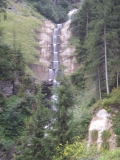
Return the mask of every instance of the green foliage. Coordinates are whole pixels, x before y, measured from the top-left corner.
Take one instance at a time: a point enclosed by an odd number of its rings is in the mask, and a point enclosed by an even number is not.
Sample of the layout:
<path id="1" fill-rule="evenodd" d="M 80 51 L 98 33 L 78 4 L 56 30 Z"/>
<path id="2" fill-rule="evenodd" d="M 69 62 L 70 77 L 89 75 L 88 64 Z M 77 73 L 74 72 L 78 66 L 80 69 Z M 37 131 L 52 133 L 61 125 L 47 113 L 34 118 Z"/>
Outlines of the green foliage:
<path id="1" fill-rule="evenodd" d="M 80 136 L 81 139 L 85 139 L 87 135 L 88 131 L 88 127 L 91 119 L 92 117 L 90 114 L 89 110 L 88 109 L 84 109 L 80 108 L 76 107 L 78 108 L 74 108 L 73 114 L 74 118 L 73 125 L 72 124 L 73 134 L 75 136 Z"/>
<path id="2" fill-rule="evenodd" d="M 71 80 L 74 85 L 78 88 L 82 90 L 84 89 L 85 85 L 84 71 L 84 66 L 82 66 L 79 68 L 74 72 L 73 73 L 71 76 Z"/>
<path id="3" fill-rule="evenodd" d="M 120 113 L 116 113 L 114 117 L 112 118 L 113 126 L 114 133 L 117 135 L 120 135 Z"/>
<path id="4" fill-rule="evenodd" d="M 120 98 L 120 89 L 118 88 L 114 89 L 113 89 L 109 96 L 105 96 L 107 97 L 103 99 L 98 101 L 94 104 L 92 106 L 91 111 L 96 113 L 97 111 L 103 108 L 108 112 L 112 113 L 116 113 L 115 112 L 114 106 L 117 110 L 119 110 Z M 112 108 L 113 106 L 113 110 Z"/>
<path id="5" fill-rule="evenodd" d="M 103 142 L 107 142 L 109 139 L 111 135 L 110 131 L 108 130 L 104 130 L 102 133 L 101 137 L 103 141 Z"/>
<path id="6" fill-rule="evenodd" d="M 58 145 L 60 143 L 65 144 L 67 140 L 68 141 L 70 142 L 71 141 L 71 137 L 70 139 L 72 132 L 71 127 L 73 116 L 72 110 L 74 106 L 74 97 L 71 85 L 69 79 L 65 76 L 63 75 L 60 80 L 60 84 L 57 88 L 56 90 L 56 94 L 58 98 L 57 97 L 57 102 L 55 104 L 57 110 L 55 116 L 55 123 L 53 125 L 53 137 L 56 137 L 56 144 Z"/>
<path id="7" fill-rule="evenodd" d="M 51 20 L 56 23 L 60 23 L 65 21 L 67 17 L 67 14 L 71 7 L 72 7 L 71 3 L 72 4 L 71 2 L 64 0 L 61 1 L 61 0 L 56 3 L 52 2 L 54 1 L 48 0 L 41 0 L 39 1 L 35 1 L 34 5 L 38 12 L 47 18 Z"/>
<path id="8" fill-rule="evenodd" d="M 120 135 L 117 135 L 116 138 L 116 143 L 117 147 L 120 147 Z"/>
<path id="9" fill-rule="evenodd" d="M 7 100 L 6 101 L 4 108 L 4 112 L 1 113 L 2 115 L 1 127 L 3 128 L 4 136 L 9 139 L 15 139 L 21 135 L 24 130 L 24 120 L 26 116 L 30 116 L 31 114 L 31 110 L 30 112 L 31 107 L 30 104 L 31 102 L 27 101 L 27 96 L 25 99 L 24 97 L 20 98 L 16 96 L 13 96 L 11 97 Z M 32 99 L 30 100 L 32 101 Z"/>
<path id="10" fill-rule="evenodd" d="M 76 50 L 75 52 L 77 60 L 80 64 L 84 64 L 85 68 L 84 69 L 84 74 L 83 78 L 84 76 L 88 82 L 90 78 L 95 82 L 96 91 L 94 95 L 98 94 L 101 100 L 101 94 L 103 98 L 103 96 L 109 83 L 110 90 L 116 86 L 118 87 L 119 79 L 120 78 L 119 73 L 119 67 L 120 69 L 119 62 L 119 53 L 120 49 L 119 45 L 120 41 L 119 34 L 119 17 L 119 13 L 117 9 L 115 8 L 119 8 L 120 4 L 112 0 L 108 1 L 99 1 L 99 2 L 95 0 L 84 0 L 83 4 L 82 4 L 77 13 L 73 18 L 71 25 L 71 30 L 74 37 L 77 37 Z M 107 62 L 105 62 L 105 48 L 106 48 L 107 56 Z M 105 76 L 105 72 L 107 76 L 108 74 L 108 83 Z M 106 66 L 107 64 L 108 70 L 106 70 L 104 66 Z M 104 28 L 106 28 L 106 32 L 104 32 Z M 105 40 L 106 42 L 106 46 L 105 45 Z M 92 86 L 90 85 L 89 89 Z"/>
<path id="11" fill-rule="evenodd" d="M 97 141 L 98 137 L 98 131 L 96 130 L 92 130 L 91 134 L 92 142 L 95 143 Z"/>
<path id="12" fill-rule="evenodd" d="M 4 81 L 8 80 L 12 80 L 17 77 L 24 74 L 25 67 L 25 63 L 20 49 L 14 50 L 9 46 L 6 44 L 4 44 L 0 43 L 0 57 L 1 55 L 0 64 L 0 69 L 1 67 L 0 74 L 0 80 Z"/>
<path id="13" fill-rule="evenodd" d="M 118 148 L 112 151 L 108 151 L 103 154 L 103 156 L 99 156 L 101 157 L 97 160 L 119 160 L 120 158 L 120 148 Z"/>
<path id="14" fill-rule="evenodd" d="M 19 155 L 15 155 L 15 159 L 18 160 L 24 160 L 35 159 L 33 160 L 44 159 L 49 160 L 50 155 L 51 151 L 49 149 L 49 144 L 47 144 L 48 142 L 48 136 L 47 132 L 49 129 L 45 127 L 49 125 L 50 125 L 51 110 L 48 108 L 47 108 L 44 100 L 44 96 L 41 92 L 41 90 L 42 89 L 38 88 L 38 92 L 36 97 L 35 100 L 34 111 L 33 109 L 32 120 L 27 124 L 29 125 L 27 133 L 27 135 L 25 135 L 21 141 L 22 145 L 18 146 L 17 149 L 18 151 L 21 150 L 21 154 Z"/>
<path id="15" fill-rule="evenodd" d="M 0 74 L 0 80 L 5 80 L 12 79 L 13 77 L 14 67 L 14 63 L 12 63 L 14 54 L 13 55 L 13 50 L 7 45 L 0 44 L 0 58 L 1 56 L 0 63 L 0 69 L 1 67 Z"/>
<path id="16" fill-rule="evenodd" d="M 21 14 L 16 14 L 12 12 L 8 11 L 7 12 L 7 20 L 1 21 L 1 25 L 4 29 L 3 28 L 4 39 L 1 40 L 11 45 L 14 49 L 14 42 L 15 40 L 17 50 L 18 49 L 21 49 L 23 57 L 26 63 L 27 64 L 32 62 L 33 63 L 37 64 L 39 63 L 35 56 L 38 56 L 38 53 L 36 49 L 34 48 L 39 45 L 38 44 L 36 40 L 35 41 L 36 36 L 34 32 L 34 30 L 40 31 L 40 27 L 41 21 L 37 18 L 33 17 L 32 15 L 26 16 L 25 16 Z M 14 33 L 16 34 L 14 38 Z M 20 46 L 22 47 L 19 47 Z"/>
<path id="17" fill-rule="evenodd" d="M 64 145 L 59 144 L 59 146 L 57 148 L 57 152 L 59 152 L 59 154 L 58 155 L 53 157 L 53 160 L 67 160 L 65 159 L 73 160 L 86 159 L 90 158 L 88 159 L 92 158 L 91 159 L 96 157 L 97 155 L 98 157 L 99 152 L 97 150 L 96 146 L 92 145 L 94 146 L 91 146 L 88 150 L 87 145 L 88 144 L 84 141 L 82 142 L 78 136 L 75 141 L 71 144 L 68 143 L 68 142 Z"/>
<path id="18" fill-rule="evenodd" d="M 25 129 L 26 118 L 28 120 L 32 113 L 32 110 L 31 110 L 35 101 L 34 98 L 34 96 L 29 94 L 27 95 L 23 95 L 21 98 L 17 96 L 12 96 L 8 99 L 5 99 L 3 96 L 3 94 L 0 94 L 0 103 L 1 101 L 0 110 L 0 136 L 5 139 L 8 140 L 12 139 L 14 141 L 20 137 L 23 133 Z"/>
<path id="19" fill-rule="evenodd" d="M 103 150 L 109 150 L 109 143 L 107 142 L 102 142 L 101 147 Z"/>
<path id="20" fill-rule="evenodd" d="M 114 133 L 118 136 L 116 136 L 116 141 L 117 147 L 120 147 L 120 113 L 118 113 L 120 112 L 116 113 L 114 117 L 112 119 L 113 125 L 113 129 Z"/>

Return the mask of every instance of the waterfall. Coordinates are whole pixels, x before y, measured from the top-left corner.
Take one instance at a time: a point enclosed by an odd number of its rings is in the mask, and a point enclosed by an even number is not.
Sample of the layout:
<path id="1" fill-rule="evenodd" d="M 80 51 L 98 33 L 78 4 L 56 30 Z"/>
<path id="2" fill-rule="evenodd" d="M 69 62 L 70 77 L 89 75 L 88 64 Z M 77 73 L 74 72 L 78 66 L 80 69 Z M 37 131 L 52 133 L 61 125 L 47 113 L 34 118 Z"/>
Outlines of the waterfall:
<path id="1" fill-rule="evenodd" d="M 51 66 L 49 69 L 49 81 L 52 81 L 53 83 L 53 89 L 55 89 L 55 88 L 58 84 L 57 80 L 56 79 L 57 74 L 59 77 L 60 71 L 60 60 L 59 56 L 60 50 L 60 38 L 61 34 L 62 24 L 56 24 L 56 26 L 53 31 L 52 40 L 52 48 L 51 46 L 52 50 L 51 48 L 52 52 L 51 51 L 52 55 L 52 59 Z M 68 21 L 72 20 L 71 19 L 72 14 L 76 13 L 77 11 L 77 9 L 74 9 L 68 13 L 68 19 L 69 17 Z M 51 97 L 51 102 L 53 102 L 57 101 L 57 95 L 53 94 Z M 56 110 L 56 107 L 53 105 L 50 107 L 54 110 Z"/>
<path id="2" fill-rule="evenodd" d="M 78 9 L 74 9 L 70 11 L 69 10 L 68 16 L 68 20 L 71 20 L 72 15 L 76 13 Z"/>
<path id="3" fill-rule="evenodd" d="M 62 24 L 56 24 L 56 26 L 53 32 L 52 41 L 52 57 L 51 68 L 49 68 L 49 81 L 53 81 L 53 88 L 55 88 L 58 84 L 57 79 L 56 81 L 56 76 L 58 75 L 60 68 L 59 54 L 60 42 L 59 38 L 60 36 L 60 31 L 62 27 Z M 53 102 L 57 100 L 57 97 L 54 93 L 51 97 L 51 101 Z M 56 110 L 56 107 L 53 105 L 51 106 L 53 110 Z"/>

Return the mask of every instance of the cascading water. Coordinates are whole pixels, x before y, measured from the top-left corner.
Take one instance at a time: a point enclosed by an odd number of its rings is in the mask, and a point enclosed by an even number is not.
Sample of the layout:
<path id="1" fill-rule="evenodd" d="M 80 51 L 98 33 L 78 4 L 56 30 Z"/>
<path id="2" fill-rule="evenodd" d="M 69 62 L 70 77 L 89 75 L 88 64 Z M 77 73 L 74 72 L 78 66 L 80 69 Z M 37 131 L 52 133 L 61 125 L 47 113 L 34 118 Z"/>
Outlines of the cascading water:
<path id="1" fill-rule="evenodd" d="M 49 81 L 52 81 L 53 83 L 53 88 L 55 88 L 58 84 L 57 79 L 56 81 L 56 76 L 59 74 L 60 68 L 59 52 L 60 46 L 60 35 L 61 37 L 60 33 L 61 35 L 62 24 L 56 24 L 56 26 L 53 32 L 52 39 L 52 58 L 51 67 L 49 69 Z M 78 9 L 74 9 L 68 13 L 68 21 L 71 21 L 71 16 L 78 11 L 76 10 Z M 51 101 L 53 102 L 57 101 L 57 97 L 54 93 L 51 97 Z M 53 105 L 50 107 L 54 110 L 56 110 L 56 107 Z"/>
<path id="2" fill-rule="evenodd" d="M 49 70 L 49 81 L 51 81 L 52 79 L 53 83 L 53 87 L 54 89 L 57 85 L 58 84 L 56 80 L 56 74 L 57 76 L 60 68 L 59 54 L 60 42 L 59 44 L 60 39 L 59 41 L 60 33 L 60 29 L 62 28 L 62 24 L 57 24 L 56 27 L 53 32 L 52 41 L 52 59 L 51 68 Z M 51 101 L 55 101 L 57 100 L 57 96 L 56 95 L 52 95 L 51 100 Z M 56 110 L 56 108 L 53 104 L 52 106 L 52 109 L 55 110 Z"/>
<path id="3" fill-rule="evenodd" d="M 76 13 L 78 10 L 79 9 L 74 9 L 70 11 L 69 10 L 68 16 L 68 20 L 71 20 L 72 15 Z"/>

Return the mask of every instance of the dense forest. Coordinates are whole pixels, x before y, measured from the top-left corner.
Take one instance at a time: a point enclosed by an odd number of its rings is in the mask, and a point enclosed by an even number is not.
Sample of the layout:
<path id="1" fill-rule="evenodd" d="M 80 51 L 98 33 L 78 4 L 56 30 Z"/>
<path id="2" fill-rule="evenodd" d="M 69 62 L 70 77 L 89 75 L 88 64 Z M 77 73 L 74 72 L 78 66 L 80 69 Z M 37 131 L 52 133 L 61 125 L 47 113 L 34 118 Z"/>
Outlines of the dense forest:
<path id="1" fill-rule="evenodd" d="M 34 6 L 37 10 L 39 12 L 47 18 L 56 23 L 60 23 L 65 21 L 67 18 L 67 14 L 70 9 L 71 11 L 71 9 L 74 5 L 73 6 L 74 2 L 75 1 L 65 0 L 54 1 L 50 0 L 30 0 L 34 5 Z"/>
<path id="2" fill-rule="evenodd" d="M 47 99 L 45 94 L 43 94 L 41 85 L 35 83 L 35 79 L 30 74 L 26 73 L 27 60 L 25 58 L 23 51 L 24 47 L 17 43 L 17 33 L 15 27 L 12 36 L 12 44 L 7 42 L 4 36 L 4 26 L 0 25 L 0 88 L 4 82 L 12 84 L 13 95 L 7 96 L 0 89 L 0 158 L 7 160 L 78 160 L 86 159 L 111 160 L 119 160 L 120 150 L 119 151 L 120 143 L 120 114 L 119 110 L 120 102 L 120 87 L 119 89 L 120 77 L 119 73 L 120 71 L 120 35 L 120 2 L 117 0 L 85 0 L 82 4 L 77 0 L 27 0 L 28 4 L 31 5 L 34 11 L 34 16 L 32 10 L 32 16 L 39 18 L 38 13 L 56 23 L 61 23 L 67 21 L 67 13 L 74 8 L 78 8 L 78 12 L 72 17 L 70 28 L 72 34 L 70 42 L 76 49 L 74 54 L 79 65 L 76 71 L 71 75 L 67 77 L 63 74 L 58 79 L 59 84 L 54 91 L 50 91 L 57 95 L 57 99 L 54 103 L 57 111 L 50 109 L 51 102 Z M 91 111 L 95 112 L 104 107 L 110 114 L 114 115 L 112 119 L 113 123 L 113 128 L 116 138 L 117 149 L 111 152 L 107 151 L 109 148 L 107 140 L 110 137 L 109 132 L 103 132 L 103 138 L 104 142 L 101 151 L 98 151 L 95 144 L 92 145 L 88 151 L 86 144 L 88 133 L 88 127 L 92 117 L 90 110 Z M 0 0 L 0 24 L 7 21 L 8 12 L 7 11 L 7 2 L 3 0 Z"/>
<path id="3" fill-rule="evenodd" d="M 113 88 L 116 87 L 118 88 L 119 82 L 119 53 L 120 49 L 119 47 L 120 41 L 119 37 L 120 27 L 119 19 L 120 21 L 120 16 L 119 12 L 120 4 L 118 1 L 114 1 L 110 0 L 106 2 L 105 0 L 101 1 L 94 0 L 90 1 L 85 1 L 82 7 L 74 18 L 71 24 L 71 28 L 74 38 L 78 40 L 76 44 L 76 53 L 77 59 L 80 64 L 82 63 L 81 67 L 84 68 L 85 73 L 84 77 L 91 77 L 92 74 L 92 78 L 95 82 L 96 80 L 98 93 L 100 100 L 104 95 L 105 92 L 108 95 Z M 75 73 L 72 77 L 73 82 L 77 83 L 74 81 L 75 75 Z"/>

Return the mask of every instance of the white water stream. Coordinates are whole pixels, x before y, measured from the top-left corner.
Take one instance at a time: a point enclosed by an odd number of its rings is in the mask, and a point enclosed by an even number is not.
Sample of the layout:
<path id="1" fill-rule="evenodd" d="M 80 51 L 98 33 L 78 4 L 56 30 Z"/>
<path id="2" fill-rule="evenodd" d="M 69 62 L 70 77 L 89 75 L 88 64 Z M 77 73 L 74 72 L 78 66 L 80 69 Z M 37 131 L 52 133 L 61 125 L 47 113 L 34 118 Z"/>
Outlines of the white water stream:
<path id="1" fill-rule="evenodd" d="M 60 68 L 59 53 L 60 44 L 59 43 L 60 39 L 59 41 L 60 33 L 60 31 L 62 27 L 62 24 L 57 24 L 56 27 L 53 32 L 52 41 L 52 57 L 51 68 L 49 68 L 49 81 L 53 81 L 53 87 L 54 89 L 57 85 L 58 84 L 56 80 L 56 75 L 57 77 Z M 57 101 L 57 97 L 54 93 L 51 97 L 51 100 L 52 102 Z M 51 106 L 53 110 L 56 110 L 56 107 L 53 105 Z"/>
<path id="2" fill-rule="evenodd" d="M 61 30 L 63 26 L 62 24 L 56 24 L 56 28 L 55 26 L 52 37 L 52 57 L 51 68 L 49 68 L 49 81 L 52 81 L 53 83 L 53 88 L 55 88 L 58 84 L 58 83 L 56 79 L 56 77 L 59 73 L 60 69 L 60 60 L 59 56 L 60 50 L 60 44 L 61 46 L 60 42 Z M 68 21 L 72 20 L 71 19 L 71 16 L 78 11 L 76 10 L 78 9 L 75 9 L 71 11 L 68 14 Z M 53 102 L 57 101 L 57 97 L 54 93 L 51 97 L 51 101 Z M 56 107 L 53 105 L 50 107 L 54 110 L 56 110 Z"/>

